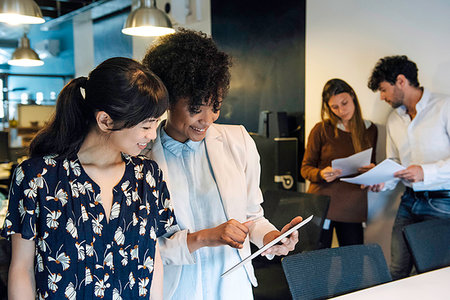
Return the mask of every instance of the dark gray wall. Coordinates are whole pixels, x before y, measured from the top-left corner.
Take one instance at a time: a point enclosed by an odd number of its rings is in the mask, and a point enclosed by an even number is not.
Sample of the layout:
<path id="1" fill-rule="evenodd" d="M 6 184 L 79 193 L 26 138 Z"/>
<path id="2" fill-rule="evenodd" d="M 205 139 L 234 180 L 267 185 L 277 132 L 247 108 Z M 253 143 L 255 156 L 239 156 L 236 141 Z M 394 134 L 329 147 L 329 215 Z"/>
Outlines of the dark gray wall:
<path id="1" fill-rule="evenodd" d="M 251 0 L 242 1 L 234 0 L 225 1 L 211 0 L 212 24 L 212 36 L 221 49 L 232 55 L 234 64 L 232 70 L 231 88 L 224 103 L 219 123 L 242 124 L 250 131 L 257 132 L 259 115 L 261 110 L 295 112 L 304 113 L 305 77 L 305 0 L 288 0 L 277 2 L 271 2 Z"/>

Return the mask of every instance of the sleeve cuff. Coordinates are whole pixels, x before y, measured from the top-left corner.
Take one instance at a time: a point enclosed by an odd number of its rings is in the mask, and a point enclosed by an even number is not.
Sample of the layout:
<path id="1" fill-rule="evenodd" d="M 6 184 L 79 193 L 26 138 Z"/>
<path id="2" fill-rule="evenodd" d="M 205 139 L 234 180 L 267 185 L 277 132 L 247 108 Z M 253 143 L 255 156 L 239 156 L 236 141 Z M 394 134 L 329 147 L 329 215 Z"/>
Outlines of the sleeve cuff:
<path id="1" fill-rule="evenodd" d="M 269 260 L 274 260 L 272 259 L 276 256 L 273 254 L 270 254 L 266 255 L 266 258 Z"/>
<path id="2" fill-rule="evenodd" d="M 256 221 L 252 228 L 250 230 L 250 239 L 258 248 L 262 248 L 264 245 L 264 237 L 267 233 L 278 229 L 266 219 L 264 217 L 263 219 Z"/>
<path id="3" fill-rule="evenodd" d="M 431 184 L 433 179 L 438 177 L 438 171 L 436 166 L 432 164 L 425 164 L 421 165 L 423 171 L 424 177 L 423 184 L 426 185 Z"/>
<path id="4" fill-rule="evenodd" d="M 158 238 L 158 242 L 160 247 L 161 257 L 164 265 L 168 265 L 166 264 L 180 265 L 195 264 L 196 262 L 193 255 L 191 254 L 187 245 L 187 238 L 188 230 L 182 230 L 175 233 L 169 237 L 164 237 Z"/>

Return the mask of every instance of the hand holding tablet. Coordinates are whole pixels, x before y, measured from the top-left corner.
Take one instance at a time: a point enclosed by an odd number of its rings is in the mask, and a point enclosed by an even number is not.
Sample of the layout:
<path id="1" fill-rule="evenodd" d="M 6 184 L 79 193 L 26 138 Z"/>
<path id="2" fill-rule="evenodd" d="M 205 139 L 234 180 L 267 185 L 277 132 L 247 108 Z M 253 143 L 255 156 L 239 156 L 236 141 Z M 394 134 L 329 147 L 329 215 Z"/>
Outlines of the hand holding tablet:
<path id="1" fill-rule="evenodd" d="M 232 272 L 247 262 L 248 262 L 279 242 L 283 239 L 287 237 L 296 230 L 297 230 L 301 227 L 307 223 L 312 220 L 313 216 L 312 214 L 311 216 L 299 223 L 282 234 L 249 256 L 222 274 L 221 276 L 224 276 Z"/>

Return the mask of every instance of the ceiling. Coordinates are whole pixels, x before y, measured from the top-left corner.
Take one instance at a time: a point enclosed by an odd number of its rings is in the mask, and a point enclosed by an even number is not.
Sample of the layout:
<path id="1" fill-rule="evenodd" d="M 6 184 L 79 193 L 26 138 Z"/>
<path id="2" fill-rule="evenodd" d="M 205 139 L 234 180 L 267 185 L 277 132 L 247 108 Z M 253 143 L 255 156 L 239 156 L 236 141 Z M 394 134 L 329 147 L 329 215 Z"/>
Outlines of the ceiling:
<path id="1" fill-rule="evenodd" d="M 105 1 L 103 0 L 34 0 L 39 6 L 46 21 L 46 22 L 51 21 L 57 18 L 77 10 L 98 1 Z M 23 34 L 25 28 L 29 28 L 30 25 L 15 26 L 4 23 L 0 23 L 0 49 L 5 48 L 13 48 L 13 49 L 17 47 L 17 41 Z"/>
<path id="2" fill-rule="evenodd" d="M 90 11 L 90 17 L 94 19 L 125 9 L 129 9 L 132 0 L 34 0 L 39 6 L 46 21 L 44 24 L 37 25 L 41 30 L 45 31 L 54 29 L 58 30 L 58 25 L 62 23 L 70 20 L 76 15 L 82 12 Z M 27 25 L 15 26 L 0 22 L 0 48 L 15 48 L 17 45 L 17 40 L 22 36 L 24 31 L 28 31 L 29 26 L 36 26 L 34 25 Z"/>
<path id="3" fill-rule="evenodd" d="M 18 40 L 22 37 L 24 33 L 29 31 L 30 26 L 39 26 L 40 30 L 58 30 L 61 23 L 71 20 L 76 15 L 82 12 L 89 11 L 91 19 L 95 19 L 124 9 L 129 9 L 130 5 L 133 0 L 34 0 L 39 6 L 46 21 L 44 24 L 36 25 L 26 25 L 14 26 L 0 22 L 0 65 L 4 64 L 9 58 L 14 50 L 18 45 Z"/>
<path id="4" fill-rule="evenodd" d="M 52 19 L 56 18 L 93 3 L 98 0 L 35 0 L 41 10 L 44 17 L 47 17 Z"/>

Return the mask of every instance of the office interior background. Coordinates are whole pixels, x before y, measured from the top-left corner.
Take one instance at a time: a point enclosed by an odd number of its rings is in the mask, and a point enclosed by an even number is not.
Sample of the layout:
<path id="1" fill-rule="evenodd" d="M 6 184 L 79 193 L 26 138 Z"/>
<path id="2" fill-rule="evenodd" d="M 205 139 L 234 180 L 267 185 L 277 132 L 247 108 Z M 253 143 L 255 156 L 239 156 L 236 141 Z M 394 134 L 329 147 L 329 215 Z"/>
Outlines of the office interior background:
<path id="1" fill-rule="evenodd" d="M 364 117 L 376 123 L 379 130 L 377 161 L 385 159 L 385 138 L 384 125 L 391 108 L 379 99 L 379 95 L 367 89 L 367 79 L 378 58 L 388 55 L 404 54 L 417 63 L 421 85 L 435 92 L 450 94 L 450 2 L 446 0 L 379 0 L 375 1 L 353 0 L 288 0 L 279 2 L 249 1 L 189 0 L 157 0 L 157 7 L 162 8 L 171 3 L 170 15 L 176 26 L 199 30 L 211 35 L 220 48 L 234 56 L 231 87 L 219 123 L 244 124 L 249 131 L 259 132 L 261 111 L 284 112 L 296 117 L 300 127 L 298 148 L 302 148 L 311 129 L 320 119 L 321 93 L 324 83 L 331 78 L 343 78 L 355 89 L 362 107 Z M 20 118 L 18 108 L 31 104 L 53 106 L 58 93 L 71 77 L 85 76 L 98 64 L 109 57 L 124 56 L 140 60 L 154 38 L 131 37 L 121 33 L 121 29 L 131 9 L 139 1 L 121 0 L 104 1 L 88 10 L 57 18 L 43 24 L 14 27 L 1 24 L 0 29 L 0 71 L 3 93 L 0 108 L 2 128 L 7 127 L 6 121 L 16 119 L 20 123 L 29 122 L 24 115 Z M 402 187 L 390 192 L 369 193 L 369 218 L 365 234 L 366 243 L 380 243 L 388 263 L 390 254 L 390 233 L 397 208 Z M 45 53 L 44 65 L 39 67 L 16 67 L 5 64 L 25 31 L 37 53 Z"/>

